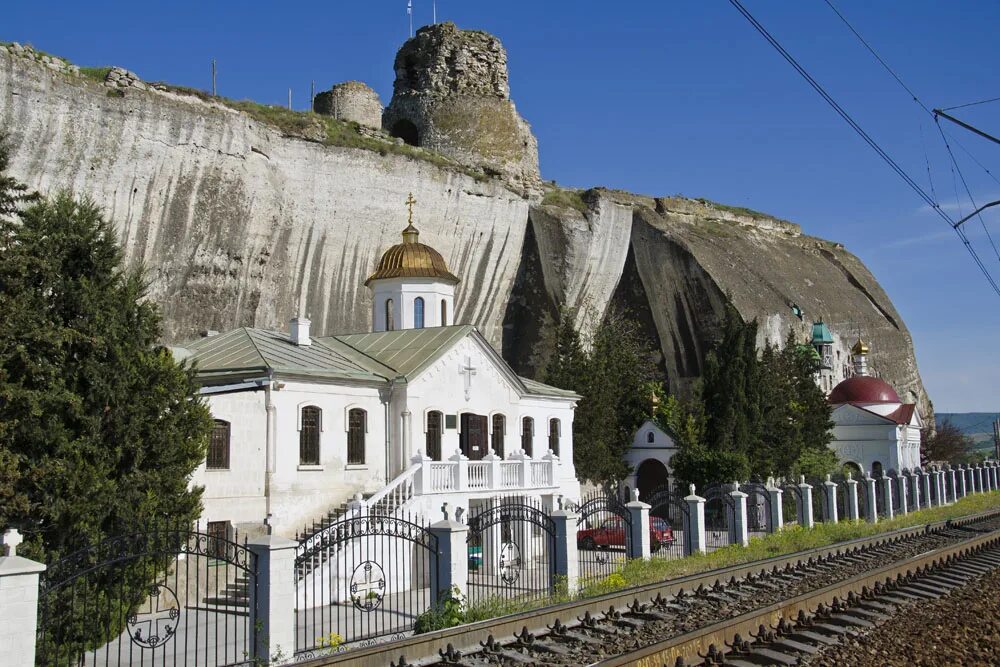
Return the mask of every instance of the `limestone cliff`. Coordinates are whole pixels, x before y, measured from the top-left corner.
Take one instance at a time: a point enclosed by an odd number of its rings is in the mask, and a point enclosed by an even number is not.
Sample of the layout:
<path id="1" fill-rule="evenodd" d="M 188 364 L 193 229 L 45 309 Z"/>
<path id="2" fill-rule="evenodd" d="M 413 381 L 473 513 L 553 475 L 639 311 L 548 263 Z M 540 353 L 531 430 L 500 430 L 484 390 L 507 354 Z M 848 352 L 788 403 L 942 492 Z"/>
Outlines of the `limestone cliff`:
<path id="1" fill-rule="evenodd" d="M 287 134 L 223 103 L 134 84 L 111 89 L 65 68 L 53 68 L 0 50 L 0 126 L 12 133 L 14 175 L 44 193 L 64 188 L 101 203 L 118 229 L 130 262 L 147 266 L 153 298 L 163 309 L 167 341 L 185 341 L 203 330 L 248 325 L 281 329 L 296 313 L 310 316 L 318 333 L 368 330 L 371 298 L 362 284 L 382 251 L 397 240 L 406 218 L 405 198 L 413 191 L 421 239 L 436 247 L 463 282 L 458 286 L 456 321 L 475 323 L 519 370 L 531 374 L 547 356 L 544 330 L 563 304 L 600 316 L 612 302 L 629 306 L 659 347 L 671 387 L 682 388 L 698 375 L 727 297 L 744 316 L 762 319 L 762 338 L 783 339 L 789 326 L 805 334 L 813 318 L 823 318 L 837 337 L 842 362 L 858 331 L 872 341 L 872 365 L 901 392 L 929 407 L 916 366 L 910 335 L 889 299 L 868 270 L 840 245 L 802 235 L 798 226 L 762 215 L 682 198 L 656 199 L 600 189 L 573 196 L 571 205 L 526 191 L 523 178 L 489 178 L 460 167 L 380 148 L 335 146 Z M 806 313 L 802 322 L 791 312 L 793 302 Z"/>

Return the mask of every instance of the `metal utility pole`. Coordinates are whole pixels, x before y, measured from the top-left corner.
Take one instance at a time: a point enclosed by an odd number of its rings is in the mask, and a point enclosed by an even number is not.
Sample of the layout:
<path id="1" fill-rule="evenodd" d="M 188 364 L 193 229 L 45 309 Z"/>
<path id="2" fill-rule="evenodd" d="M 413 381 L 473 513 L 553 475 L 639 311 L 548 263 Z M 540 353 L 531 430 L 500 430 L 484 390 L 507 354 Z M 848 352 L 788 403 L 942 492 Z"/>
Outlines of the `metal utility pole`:
<path id="1" fill-rule="evenodd" d="M 311 83 L 310 106 L 310 111 L 314 105 L 315 97 L 315 83 L 314 79 Z"/>
<path id="2" fill-rule="evenodd" d="M 216 60 L 212 59 L 211 65 L 212 87 L 212 95 L 216 97 L 217 93 L 216 83 L 217 67 Z"/>
<path id="3" fill-rule="evenodd" d="M 413 17 L 412 0 L 408 0 L 407 7 L 407 12 L 409 23 L 409 37 L 412 38 L 413 36 Z"/>
<path id="4" fill-rule="evenodd" d="M 994 429 L 994 433 L 995 455 L 998 460 L 1000 460 L 1000 419 L 995 420 L 993 425 Z"/>
<path id="5" fill-rule="evenodd" d="M 291 110 L 292 108 L 292 90 L 290 87 L 288 90 L 288 109 Z"/>
<path id="6" fill-rule="evenodd" d="M 437 24 L 436 15 L 436 0 L 432 0 L 432 14 L 433 24 L 435 25 Z"/>
<path id="7" fill-rule="evenodd" d="M 982 137 L 995 143 L 1000 144 L 1000 139 L 999 139 L 976 128 L 950 115 L 939 109 L 934 109 L 933 112 L 935 118 L 939 116 L 944 118 Z"/>

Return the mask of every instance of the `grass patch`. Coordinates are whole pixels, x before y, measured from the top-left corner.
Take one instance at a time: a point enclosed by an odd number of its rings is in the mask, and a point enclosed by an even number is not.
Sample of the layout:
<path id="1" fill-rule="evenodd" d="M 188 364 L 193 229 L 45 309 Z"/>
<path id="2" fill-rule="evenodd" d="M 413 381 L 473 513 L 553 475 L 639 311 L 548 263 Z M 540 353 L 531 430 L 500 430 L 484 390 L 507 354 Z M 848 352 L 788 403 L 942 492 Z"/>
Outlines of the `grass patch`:
<path id="1" fill-rule="evenodd" d="M 588 213 L 589 209 L 580 191 L 576 190 L 570 190 L 557 187 L 546 191 L 542 199 L 541 204 L 574 209 L 585 215 Z"/>
<path id="2" fill-rule="evenodd" d="M 85 78 L 102 84 L 113 67 L 107 66 L 104 67 L 80 67 L 79 74 Z"/>
<path id="3" fill-rule="evenodd" d="M 694 200 L 708 207 L 723 211 L 729 212 L 738 215 L 759 218 L 773 219 L 773 216 L 751 209 L 744 207 L 733 206 L 722 204 L 703 198 L 695 198 Z"/>

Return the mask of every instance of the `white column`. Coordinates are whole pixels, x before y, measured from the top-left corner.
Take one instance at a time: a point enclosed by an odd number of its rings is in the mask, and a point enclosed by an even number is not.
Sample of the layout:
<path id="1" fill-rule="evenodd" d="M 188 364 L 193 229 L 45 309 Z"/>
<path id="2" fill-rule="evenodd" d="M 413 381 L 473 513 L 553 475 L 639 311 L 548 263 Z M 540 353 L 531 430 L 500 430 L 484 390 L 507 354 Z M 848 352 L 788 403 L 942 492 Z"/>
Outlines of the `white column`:
<path id="1" fill-rule="evenodd" d="M 502 459 L 491 449 L 488 455 L 483 458 L 489 463 L 487 471 L 487 479 L 488 489 L 493 490 L 497 490 L 501 488 L 501 468 L 500 464 Z"/>
<path id="2" fill-rule="evenodd" d="M 866 496 L 868 501 L 866 504 L 866 520 L 873 524 L 878 522 L 878 503 L 882 501 L 876 497 L 876 480 L 866 471 L 863 481 L 866 489 Z"/>
<path id="3" fill-rule="evenodd" d="M 798 486 L 801 492 L 801 502 L 798 509 L 798 517 L 799 525 L 805 528 L 813 528 L 815 524 L 813 510 L 812 486 L 806 483 L 804 475 L 800 479 Z"/>
<path id="4" fill-rule="evenodd" d="M 975 478 L 974 468 L 970 465 L 966 465 L 966 476 L 967 480 L 966 487 L 967 493 L 971 495 L 976 493 Z"/>
<path id="5" fill-rule="evenodd" d="M 454 454 L 447 459 L 455 463 L 457 468 L 456 479 L 456 490 L 460 491 L 464 491 L 468 489 L 468 457 L 462 454 L 459 448 L 456 448 Z"/>
<path id="6" fill-rule="evenodd" d="M 769 478 L 766 489 L 770 499 L 770 523 L 772 532 L 780 531 L 783 527 L 783 510 L 782 501 L 783 491 L 777 487 L 773 478 Z"/>
<path id="7" fill-rule="evenodd" d="M 633 500 L 626 505 L 630 515 L 631 523 L 631 537 L 628 557 L 649 560 L 651 556 L 650 517 L 649 513 L 651 506 L 638 500 L 638 490 L 633 489 Z"/>
<path id="8" fill-rule="evenodd" d="M 695 485 L 689 485 L 690 495 L 684 498 L 689 510 L 689 526 L 685 532 L 685 554 L 706 553 L 705 512 L 705 498 L 700 497 L 695 494 Z"/>
<path id="9" fill-rule="evenodd" d="M 730 495 L 734 501 L 735 505 L 735 538 L 734 543 L 744 546 L 748 546 L 749 542 L 749 538 L 747 508 L 747 502 L 748 494 L 739 491 L 739 483 L 734 481 L 734 487 L 736 490 L 730 492 Z"/>
<path id="10" fill-rule="evenodd" d="M 274 535 L 264 535 L 248 542 L 246 547 L 257 556 L 257 586 L 250 588 L 250 608 L 252 615 L 256 609 L 256 617 L 250 617 L 250 627 L 257 627 L 256 653 L 254 658 L 266 662 L 279 653 L 289 657 L 295 654 L 296 607 L 295 559 L 298 542 Z"/>
<path id="11" fill-rule="evenodd" d="M 956 472 L 953 465 L 947 463 L 945 474 L 946 484 L 949 490 L 949 494 L 951 502 L 955 502 L 959 499 Z"/>
<path id="12" fill-rule="evenodd" d="M 906 515 L 909 510 L 909 501 L 913 494 L 909 492 L 910 486 L 911 474 L 909 470 L 905 469 L 896 477 L 894 471 L 890 471 L 890 479 L 895 483 L 896 487 L 894 490 L 899 500 L 899 515 Z M 915 509 L 920 509 L 918 505 Z"/>
<path id="13" fill-rule="evenodd" d="M 431 525 L 428 531 L 437 538 L 437 568 L 431 568 L 431 576 L 430 589 L 432 606 L 455 587 L 463 597 L 468 592 L 468 560 L 467 543 L 468 526 L 450 519 L 448 515 L 447 504 L 443 506 L 444 519 Z"/>
<path id="14" fill-rule="evenodd" d="M 422 466 L 415 476 L 414 483 L 414 494 L 417 495 L 429 494 L 431 491 L 430 472 L 431 474 L 430 457 L 425 455 L 422 450 L 418 450 L 411 460 L 411 464 L 419 464 Z"/>
<path id="15" fill-rule="evenodd" d="M 847 497 L 847 502 L 848 520 L 853 521 L 858 521 L 860 517 L 858 495 L 858 481 L 853 479 L 849 472 L 845 481 Z"/>
<path id="16" fill-rule="evenodd" d="M 833 523 L 837 523 L 839 519 L 837 501 L 837 484 L 831 481 L 831 475 L 827 474 L 824 484 L 828 509 L 827 514 L 827 522 Z"/>
<path id="17" fill-rule="evenodd" d="M 968 494 L 966 469 L 964 464 L 959 464 L 959 467 L 957 471 L 957 479 L 958 483 L 957 487 L 958 491 L 958 498 L 965 498 Z"/>
<path id="18" fill-rule="evenodd" d="M 978 493 L 983 493 L 985 490 L 983 483 L 982 464 L 977 464 L 974 470 L 975 476 L 975 483 L 976 489 Z"/>
<path id="19" fill-rule="evenodd" d="M 564 579 L 566 583 L 568 593 L 572 595 L 576 592 L 579 585 L 579 558 L 577 541 L 576 537 L 578 529 L 578 515 L 568 510 L 558 509 L 551 514 L 555 527 L 555 575 Z"/>
<path id="20" fill-rule="evenodd" d="M 35 658 L 40 574 L 46 569 L 45 565 L 16 555 L 16 548 L 24 540 L 16 529 L 7 529 L 3 536 L 3 557 L 0 557 L 0 643 L 4 666 L 13 667 L 35 667 Z"/>
<path id="21" fill-rule="evenodd" d="M 930 474 L 928 471 L 922 469 L 918 469 L 919 476 L 921 481 L 923 501 L 924 508 L 930 508 L 933 504 L 931 493 Z"/>
<path id="22" fill-rule="evenodd" d="M 882 501 L 884 509 L 884 515 L 887 520 L 891 520 L 894 516 L 893 502 L 894 484 L 893 478 L 887 476 L 883 478 L 883 496 Z"/>
<path id="23" fill-rule="evenodd" d="M 402 421 L 402 455 L 400 458 L 401 461 L 406 461 L 410 459 L 412 455 L 412 417 L 411 413 L 408 409 L 403 411 L 401 415 Z M 405 465 L 400 466 L 405 469 Z"/>
<path id="24" fill-rule="evenodd" d="M 912 511 L 919 511 L 926 500 L 922 496 L 920 485 L 920 476 L 919 469 L 909 472 L 909 477 L 910 485 L 908 489 L 909 494 L 908 505 L 912 507 Z"/>

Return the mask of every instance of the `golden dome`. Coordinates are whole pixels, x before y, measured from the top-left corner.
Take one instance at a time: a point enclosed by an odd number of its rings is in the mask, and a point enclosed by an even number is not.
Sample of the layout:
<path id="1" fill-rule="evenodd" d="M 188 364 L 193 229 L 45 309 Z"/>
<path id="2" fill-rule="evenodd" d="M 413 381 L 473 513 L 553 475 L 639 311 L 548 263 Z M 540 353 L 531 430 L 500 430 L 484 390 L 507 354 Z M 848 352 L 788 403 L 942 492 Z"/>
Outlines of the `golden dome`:
<path id="1" fill-rule="evenodd" d="M 382 256 L 375 271 L 365 282 L 365 286 L 376 280 L 389 278 L 430 277 L 455 284 L 461 281 L 449 271 L 441 254 L 430 246 L 418 242 L 419 233 L 411 221 L 402 233 L 403 242 L 389 248 Z"/>
<path id="2" fill-rule="evenodd" d="M 865 355 L 869 354 L 869 345 L 863 341 L 860 337 L 851 350 L 852 354 L 857 355 Z"/>

